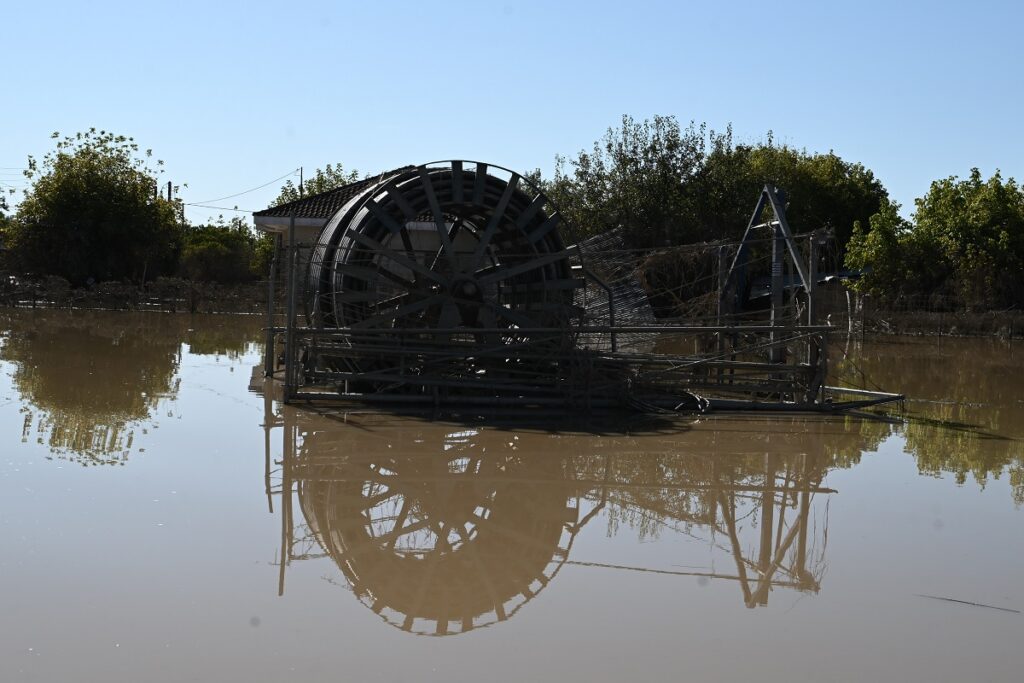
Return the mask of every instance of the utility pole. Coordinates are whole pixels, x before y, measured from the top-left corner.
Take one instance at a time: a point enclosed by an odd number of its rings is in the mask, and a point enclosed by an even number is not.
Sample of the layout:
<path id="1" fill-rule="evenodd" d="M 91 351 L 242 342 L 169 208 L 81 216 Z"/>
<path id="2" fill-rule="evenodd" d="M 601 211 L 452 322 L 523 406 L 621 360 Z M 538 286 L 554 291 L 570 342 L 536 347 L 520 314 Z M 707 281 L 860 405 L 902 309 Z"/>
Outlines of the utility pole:
<path id="1" fill-rule="evenodd" d="M 299 170 L 300 174 L 299 191 L 300 199 L 304 197 L 303 178 L 303 167 L 300 166 Z"/>

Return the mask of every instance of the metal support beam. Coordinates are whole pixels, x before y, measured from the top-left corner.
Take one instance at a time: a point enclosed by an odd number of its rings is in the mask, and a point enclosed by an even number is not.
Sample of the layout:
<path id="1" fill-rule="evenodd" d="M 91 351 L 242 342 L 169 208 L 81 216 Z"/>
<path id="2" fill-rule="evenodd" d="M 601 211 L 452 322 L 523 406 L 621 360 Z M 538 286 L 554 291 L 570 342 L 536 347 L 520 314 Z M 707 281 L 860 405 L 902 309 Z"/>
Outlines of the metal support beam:
<path id="1" fill-rule="evenodd" d="M 779 329 L 783 324 L 783 310 L 784 300 L 785 238 L 778 222 L 773 225 L 774 238 L 772 243 L 771 264 L 770 322 L 773 329 L 770 337 L 772 342 L 778 342 L 783 335 Z M 780 344 L 771 348 L 769 353 L 770 363 L 785 363 L 785 350 Z"/>
<path id="2" fill-rule="evenodd" d="M 809 280 L 806 268 L 803 263 L 803 258 L 796 243 L 786 218 L 784 206 L 776 188 L 771 185 L 766 185 L 761 196 L 767 196 L 775 214 L 778 227 L 781 231 L 793 261 L 793 265 L 799 274 L 802 285 L 807 289 Z"/>
<path id="3" fill-rule="evenodd" d="M 281 242 L 281 237 L 278 233 L 273 236 L 274 245 L 269 276 L 268 289 L 265 349 L 264 368 L 264 376 L 268 377 L 273 375 L 275 364 L 275 327 L 274 323 L 275 307 L 275 283 L 277 276 Z"/>
<path id="4" fill-rule="evenodd" d="M 284 394 L 283 399 L 284 403 L 290 403 L 297 388 L 296 373 L 297 348 L 295 348 L 296 336 L 295 337 L 297 294 L 297 256 L 295 221 L 295 215 L 293 210 L 288 232 L 287 273 L 287 320 Z"/>

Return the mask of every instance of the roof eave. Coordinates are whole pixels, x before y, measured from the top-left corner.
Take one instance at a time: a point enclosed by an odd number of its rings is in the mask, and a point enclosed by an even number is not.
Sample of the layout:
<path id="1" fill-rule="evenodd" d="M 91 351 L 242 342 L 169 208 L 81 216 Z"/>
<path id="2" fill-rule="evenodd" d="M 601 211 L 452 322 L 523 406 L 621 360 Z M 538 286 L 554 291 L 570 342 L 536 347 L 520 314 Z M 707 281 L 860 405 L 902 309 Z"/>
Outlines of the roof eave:
<path id="1" fill-rule="evenodd" d="M 254 214 L 254 225 L 257 230 L 267 233 L 287 233 L 292 219 L 290 216 L 261 216 Z M 330 219 L 330 217 L 297 217 L 294 219 L 296 228 L 314 228 L 318 230 L 322 229 Z"/>

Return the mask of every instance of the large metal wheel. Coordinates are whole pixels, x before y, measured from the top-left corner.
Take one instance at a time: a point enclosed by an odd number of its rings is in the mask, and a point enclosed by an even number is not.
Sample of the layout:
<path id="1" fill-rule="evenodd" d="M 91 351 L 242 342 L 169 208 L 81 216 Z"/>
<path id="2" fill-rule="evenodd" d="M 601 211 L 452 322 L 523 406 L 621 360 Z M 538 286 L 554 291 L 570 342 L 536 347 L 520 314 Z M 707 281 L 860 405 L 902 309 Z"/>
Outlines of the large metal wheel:
<path id="1" fill-rule="evenodd" d="M 550 210 L 547 198 L 517 174 L 481 163 L 454 161 L 417 167 L 373 182 L 341 208 L 325 228 L 312 255 L 309 272 L 307 310 L 313 327 L 367 330 L 363 343 L 393 344 L 397 338 L 403 343 L 495 345 L 537 342 L 539 329 L 564 331 L 578 312 L 573 305 L 574 292 L 584 284 L 572 269 L 576 252 L 565 247 L 559 232 L 560 215 Z M 334 362 L 353 372 L 369 372 L 398 363 L 349 353 Z M 544 338 L 565 341 L 564 336 L 549 334 Z M 383 330 L 394 331 L 394 336 L 378 334 Z"/>

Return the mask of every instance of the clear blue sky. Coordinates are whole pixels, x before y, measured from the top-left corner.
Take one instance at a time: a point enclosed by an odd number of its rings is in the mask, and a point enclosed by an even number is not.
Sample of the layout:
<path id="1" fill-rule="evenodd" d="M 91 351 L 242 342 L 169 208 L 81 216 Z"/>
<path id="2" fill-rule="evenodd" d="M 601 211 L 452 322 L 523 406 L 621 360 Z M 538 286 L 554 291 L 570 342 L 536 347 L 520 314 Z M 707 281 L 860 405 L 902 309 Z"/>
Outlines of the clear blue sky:
<path id="1" fill-rule="evenodd" d="M 811 151 L 831 151 L 872 168 L 907 214 L 934 178 L 967 174 L 971 168 L 1024 178 L 1024 136 L 1020 130 L 1024 100 L 1024 13 L 1019 2 L 806 2 L 529 2 L 255 2 L 55 2 L 14 0 L 0 9 L 4 94 L 0 150 L 0 183 L 24 186 L 16 170 L 51 148 L 50 132 L 70 133 L 93 126 L 132 136 L 166 162 L 166 179 L 189 184 L 183 195 L 187 203 L 217 198 L 257 186 L 303 165 L 308 170 L 335 161 L 364 172 L 446 158 L 481 159 L 524 171 L 539 167 L 550 175 L 556 154 L 570 155 L 590 145 L 626 113 L 638 118 L 667 113 L 722 129 L 730 122 L 739 141 L 757 141 L 772 129 L 776 140 Z M 249 209 L 264 209 L 281 183 L 219 203 Z M 189 208 L 190 220 L 203 220 L 218 211 Z"/>

